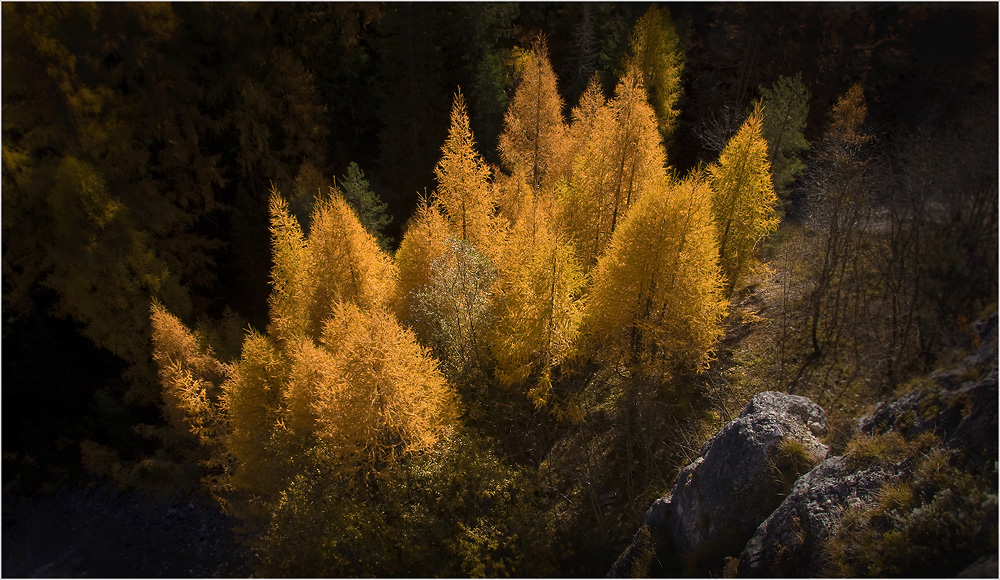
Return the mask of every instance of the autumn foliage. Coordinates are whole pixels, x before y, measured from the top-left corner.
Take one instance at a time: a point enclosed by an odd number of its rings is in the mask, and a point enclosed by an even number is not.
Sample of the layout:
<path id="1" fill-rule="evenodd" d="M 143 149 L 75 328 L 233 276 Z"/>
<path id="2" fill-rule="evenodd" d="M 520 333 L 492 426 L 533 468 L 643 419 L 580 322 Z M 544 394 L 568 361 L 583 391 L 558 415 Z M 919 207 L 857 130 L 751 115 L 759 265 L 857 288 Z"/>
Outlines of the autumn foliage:
<path id="1" fill-rule="evenodd" d="M 718 232 L 720 262 L 730 288 L 741 286 L 759 267 L 756 254 L 766 236 L 776 228 L 779 222 L 776 213 L 777 198 L 774 192 L 768 159 L 767 144 L 762 135 L 763 111 L 762 105 L 758 103 L 751 114 L 721 152 L 719 161 L 709 168 L 714 195 L 712 206 Z"/>
<path id="2" fill-rule="evenodd" d="M 81 469 L 122 486 L 193 493 L 198 482 L 240 525 L 254 551 L 253 575 L 344 576 L 588 576 L 604 574 L 651 502 L 696 455 L 703 440 L 763 387 L 808 395 L 846 417 L 981 346 L 978 322 L 995 311 L 997 212 L 995 7 L 870 4 L 835 11 L 821 4 L 764 6 L 681 4 L 357 3 L 3 3 L 2 244 L 5 420 L 4 489 L 32 493 Z"/>
<path id="3" fill-rule="evenodd" d="M 601 257 L 592 275 L 593 285 L 587 305 L 585 324 L 589 350 L 610 363 L 630 367 L 640 366 L 647 372 L 671 370 L 671 365 L 702 367 L 708 362 L 715 343 L 721 335 L 721 321 L 726 308 L 717 261 L 717 247 L 711 217 L 711 190 L 704 176 L 696 174 L 681 182 L 672 182 L 666 176 L 635 204 L 613 236 L 607 252 Z"/>
<path id="4" fill-rule="evenodd" d="M 391 309 L 396 303 L 396 268 L 336 191 L 317 202 L 312 213 L 309 237 L 305 237 L 278 191 L 271 191 L 271 226 L 275 265 L 272 273 L 271 320 L 266 336 L 250 329 L 245 338 L 239 359 L 221 364 L 183 324 L 157 303 L 152 308 L 155 359 L 159 367 L 166 409 L 176 425 L 185 427 L 229 458 L 229 485 L 238 492 L 262 494 L 276 493 L 305 462 L 319 464 L 327 472 L 353 478 L 408 454 L 426 451 L 454 425 L 461 409 L 454 393 L 427 350 L 418 344 L 412 331 L 400 325 Z"/>
<path id="5" fill-rule="evenodd" d="M 345 507 L 313 513 L 304 508 L 318 493 L 357 493 L 357 510 L 403 473 L 413 481 L 440 478 L 433 472 L 409 472 L 467 429 L 481 430 L 509 445 L 514 426 L 544 439 L 550 429 L 588 430 L 587 419 L 609 411 L 625 422 L 620 445 L 630 454 L 649 405 L 684 404 L 670 381 L 704 372 L 713 361 L 728 306 L 728 293 L 760 269 L 755 254 L 777 221 L 759 105 L 722 152 L 718 162 L 682 177 L 668 166 L 664 141 L 674 124 L 678 65 L 657 61 L 650 51 L 671 42 L 665 16 L 651 11 L 633 38 L 635 52 L 609 99 L 594 77 L 567 121 L 544 39 L 513 55 L 515 88 L 499 139 L 500 167 L 490 166 L 478 149 L 463 93 L 455 92 L 448 130 L 434 172 L 437 188 L 422 195 L 393 256 L 374 236 L 378 229 L 334 187 L 305 201 L 297 192 L 295 208 L 311 207 L 305 231 L 287 199 L 272 187 L 268 207 L 273 261 L 267 332 L 247 329 L 238 358 L 218 361 L 208 343 L 156 302 L 152 308 L 155 358 L 163 387 L 164 408 L 174 427 L 192 434 L 210 451 L 216 492 L 236 514 L 269 524 L 276 545 L 267 549 L 274 569 L 286 569 L 288 561 L 279 555 L 302 527 L 322 526 L 319 513 L 336 513 L 337 521 L 352 522 L 359 516 Z M 496 532 L 464 518 L 460 546 L 494 546 Z M 358 527 L 358 538 L 378 545 L 386 539 L 370 525 Z M 354 569 L 334 551 L 322 560 L 339 571 Z M 344 490 L 327 492 L 325 480 L 344 482 Z"/>

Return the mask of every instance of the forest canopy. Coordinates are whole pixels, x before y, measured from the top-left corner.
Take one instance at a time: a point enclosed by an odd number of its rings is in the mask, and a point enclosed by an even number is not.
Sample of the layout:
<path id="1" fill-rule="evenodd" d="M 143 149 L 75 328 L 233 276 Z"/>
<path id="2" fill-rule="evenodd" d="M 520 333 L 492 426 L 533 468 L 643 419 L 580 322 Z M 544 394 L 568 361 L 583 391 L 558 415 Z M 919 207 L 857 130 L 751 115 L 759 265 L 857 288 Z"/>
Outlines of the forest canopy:
<path id="1" fill-rule="evenodd" d="M 270 3 L 3 3 L 2 162 L 4 480 L 28 490 L 67 471 L 129 489 L 201 489 L 248 530 L 257 573 L 269 575 L 604 575 L 643 515 L 710 433 L 762 389 L 808 394 L 849 419 L 968 344 L 970 323 L 995 310 L 997 283 L 997 6 L 764 4 Z"/>

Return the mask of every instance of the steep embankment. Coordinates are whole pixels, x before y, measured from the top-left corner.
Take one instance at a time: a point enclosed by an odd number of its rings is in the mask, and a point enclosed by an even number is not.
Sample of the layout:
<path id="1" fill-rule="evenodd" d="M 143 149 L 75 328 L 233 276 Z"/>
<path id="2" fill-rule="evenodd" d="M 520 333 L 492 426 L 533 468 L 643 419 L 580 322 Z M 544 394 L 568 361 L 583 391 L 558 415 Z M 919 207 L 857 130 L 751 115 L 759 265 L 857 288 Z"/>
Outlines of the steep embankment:
<path id="1" fill-rule="evenodd" d="M 993 575 L 997 572 L 997 315 L 977 325 L 981 342 L 976 351 L 954 366 L 912 383 L 895 400 L 878 404 L 871 413 L 856 420 L 850 433 L 828 438 L 825 412 L 808 398 L 772 392 L 756 394 L 741 414 L 702 446 L 700 457 L 682 470 L 671 493 L 653 503 L 633 541 L 608 573 L 614 577 L 657 575 L 796 576 L 918 575 L 922 576 Z"/>

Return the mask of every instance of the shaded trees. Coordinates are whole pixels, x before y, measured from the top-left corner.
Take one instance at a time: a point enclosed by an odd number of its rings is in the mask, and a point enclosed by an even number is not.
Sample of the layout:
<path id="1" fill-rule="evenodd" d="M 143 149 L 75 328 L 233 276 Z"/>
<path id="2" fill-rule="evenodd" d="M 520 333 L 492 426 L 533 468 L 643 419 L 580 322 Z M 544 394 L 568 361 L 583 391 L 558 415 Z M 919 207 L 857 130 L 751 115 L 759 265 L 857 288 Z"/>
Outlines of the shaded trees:
<path id="1" fill-rule="evenodd" d="M 180 36 L 179 23 L 169 7 L 39 6 L 4 6 L 4 51 L 6 67 L 4 89 L 4 303 L 22 313 L 31 312 L 36 287 L 49 287 L 59 295 L 55 311 L 80 323 L 87 338 L 131 364 L 133 377 L 145 377 L 148 354 L 133 338 L 148 333 L 148 299 L 154 295 L 182 312 L 192 311 L 192 290 L 212 283 L 213 252 L 219 245 L 196 229 L 197 222 L 217 207 L 214 188 L 223 184 L 217 158 L 201 151 L 197 143 L 209 124 L 195 105 L 199 89 L 188 77 L 175 78 L 180 63 L 166 51 Z M 151 394 L 140 387 L 131 393 L 144 401 Z M 136 39 L 128 51 L 123 50 L 123 39 Z M 177 79 L 162 85 L 157 79 Z"/>
<path id="2" fill-rule="evenodd" d="M 680 51 L 680 42 L 668 9 L 652 5 L 636 23 L 631 42 L 631 56 L 642 71 L 644 83 L 649 95 L 649 100 L 655 111 L 659 130 L 665 144 L 669 142 L 676 127 L 676 121 L 679 114 L 679 103 L 683 91 L 681 77 L 683 66 L 683 57 Z"/>
<path id="3" fill-rule="evenodd" d="M 807 122 L 809 93 L 802 83 L 800 73 L 794 77 L 781 76 L 771 88 L 761 88 L 764 116 L 762 133 L 768 144 L 768 159 L 771 165 L 774 189 L 779 198 L 787 201 L 791 184 L 805 171 L 805 165 L 798 155 L 810 146 L 803 134 Z"/>
<path id="4" fill-rule="evenodd" d="M 377 24 L 376 54 L 380 64 L 377 70 L 377 85 L 380 89 L 376 115 L 380 123 L 378 175 L 395 190 L 407 194 L 431 185 L 431 172 L 436 156 L 434 144 L 441 142 L 445 136 L 448 116 L 447 97 L 451 90 L 444 76 L 444 62 L 440 38 L 441 28 L 434 25 L 447 7 L 436 5 L 424 9 L 415 5 L 399 4 L 388 8 Z M 402 207 L 409 213 L 409 204 L 402 203 Z"/>
<path id="5" fill-rule="evenodd" d="M 823 242 L 817 270 L 812 277 L 810 335 L 814 355 L 818 356 L 828 342 L 834 341 L 846 327 L 840 321 L 851 309 L 844 294 L 850 286 L 854 292 L 865 292 L 861 269 L 867 265 L 858 257 L 862 254 L 863 234 L 872 218 L 873 205 L 868 193 L 865 170 L 868 164 L 865 145 L 873 138 L 862 131 L 867 112 L 862 86 L 856 84 L 844 94 L 831 111 L 827 133 L 817 152 L 813 172 L 810 176 L 813 192 L 814 223 L 823 234 Z"/>
<path id="6" fill-rule="evenodd" d="M 5 7 L 5 57 L 8 69 L 4 91 L 4 183 L 5 299 L 9 305 L 31 309 L 32 287 L 49 286 L 60 296 L 57 311 L 80 322 L 90 339 L 132 364 L 133 398 L 150 402 L 148 353 L 137 347 L 133 337 L 149 333 L 148 302 L 152 296 L 185 317 L 204 314 L 219 288 L 213 271 L 223 248 L 227 203 L 242 184 L 261 183 L 260 170 L 288 183 L 302 160 L 322 165 L 323 114 L 309 74 L 287 50 L 267 40 L 254 45 L 270 47 L 233 53 L 236 35 L 258 16 L 252 6 L 222 10 L 210 7 L 126 6 Z M 258 32 L 266 37 L 275 31 L 263 25 Z M 208 33 L 215 24 L 227 33 Z M 54 226 L 59 234 L 39 235 Z"/>

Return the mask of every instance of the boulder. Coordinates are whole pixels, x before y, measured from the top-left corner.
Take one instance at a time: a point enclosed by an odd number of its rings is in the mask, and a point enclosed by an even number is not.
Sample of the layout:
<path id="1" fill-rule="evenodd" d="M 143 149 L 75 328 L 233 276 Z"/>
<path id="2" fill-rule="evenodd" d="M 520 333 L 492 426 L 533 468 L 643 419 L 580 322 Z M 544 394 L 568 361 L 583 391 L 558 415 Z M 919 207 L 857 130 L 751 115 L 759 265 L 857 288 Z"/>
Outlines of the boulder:
<path id="1" fill-rule="evenodd" d="M 853 473 L 844 457 L 830 457 L 797 480 L 791 492 L 780 505 L 757 529 L 741 553 L 738 571 L 739 577 L 812 577 L 822 568 L 824 544 L 839 524 L 845 510 L 871 501 L 885 482 L 899 477 L 899 467 L 886 467 L 875 465 Z"/>
<path id="2" fill-rule="evenodd" d="M 827 433 L 827 421 L 824 411 L 808 398 L 774 392 L 763 392 L 755 396 L 737 418 L 728 424 L 702 447 L 699 458 L 682 470 L 671 493 L 653 504 L 636 539 L 611 570 L 609 576 L 631 576 L 637 573 L 660 572 L 666 574 L 704 575 L 723 566 L 726 557 L 738 555 L 759 525 L 779 505 L 797 477 L 825 458 L 828 448 L 817 439 Z M 657 561 L 663 569 L 646 571 L 635 571 L 635 561 Z M 650 550 L 655 550 L 655 558 L 648 558 Z"/>
<path id="3" fill-rule="evenodd" d="M 823 548 L 829 538 L 836 533 L 846 509 L 875 502 L 880 489 L 889 481 L 907 481 L 913 477 L 914 462 L 905 459 L 889 467 L 877 465 L 851 471 L 846 457 L 831 457 L 800 478 L 784 501 L 757 529 L 741 554 L 737 574 L 742 577 L 813 576 L 822 573 L 824 562 Z M 911 440 L 925 432 L 932 432 L 940 437 L 943 448 L 962 458 L 963 469 L 988 472 L 995 463 L 997 454 L 998 406 L 996 355 L 997 344 L 996 319 L 995 314 L 987 324 L 978 324 L 982 337 L 980 348 L 953 368 L 932 373 L 925 384 L 891 402 L 878 404 L 871 414 L 858 420 L 859 431 L 871 436 L 894 431 Z M 991 562 L 988 558 L 965 571 L 970 575 L 989 573 Z"/>

